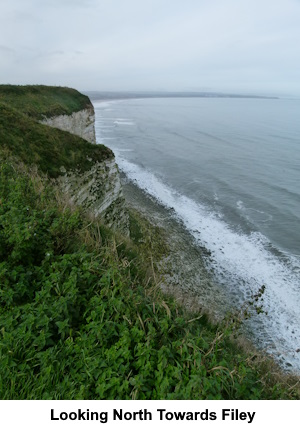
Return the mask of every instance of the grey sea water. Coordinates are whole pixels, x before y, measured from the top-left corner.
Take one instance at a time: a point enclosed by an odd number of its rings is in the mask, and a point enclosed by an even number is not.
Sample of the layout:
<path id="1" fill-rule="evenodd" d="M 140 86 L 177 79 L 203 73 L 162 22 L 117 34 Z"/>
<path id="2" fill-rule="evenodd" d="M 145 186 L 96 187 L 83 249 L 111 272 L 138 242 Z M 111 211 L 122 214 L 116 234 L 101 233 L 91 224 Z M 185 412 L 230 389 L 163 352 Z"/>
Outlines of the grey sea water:
<path id="1" fill-rule="evenodd" d="M 253 332 L 258 344 L 272 354 L 285 367 L 300 372 L 300 294 L 300 100 L 283 99 L 213 98 L 147 98 L 99 102 L 95 101 L 97 142 L 109 146 L 115 153 L 118 165 L 129 179 L 154 198 L 164 207 L 172 211 L 172 216 L 183 224 L 200 246 L 210 250 L 211 258 L 207 260 L 207 267 L 212 270 L 216 280 L 238 306 L 262 285 L 266 286 L 264 297 L 264 309 L 268 312 L 253 322 Z"/>

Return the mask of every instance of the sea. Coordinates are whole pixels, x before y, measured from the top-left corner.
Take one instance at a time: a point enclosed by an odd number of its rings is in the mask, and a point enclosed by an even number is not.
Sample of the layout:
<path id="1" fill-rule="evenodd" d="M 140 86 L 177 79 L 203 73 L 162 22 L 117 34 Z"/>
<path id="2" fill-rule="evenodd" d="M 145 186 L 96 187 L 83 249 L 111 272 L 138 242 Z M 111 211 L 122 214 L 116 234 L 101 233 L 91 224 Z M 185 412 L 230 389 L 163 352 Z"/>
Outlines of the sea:
<path id="1" fill-rule="evenodd" d="M 165 97 L 133 99 L 93 100 L 96 117 L 96 143 L 104 144 L 114 151 L 119 169 L 129 182 L 138 187 L 170 217 L 187 231 L 194 246 L 207 250 L 205 263 L 214 281 L 222 290 L 234 307 L 240 308 L 251 302 L 261 287 L 266 286 L 261 298 L 262 312 L 247 321 L 249 335 L 256 346 L 272 356 L 284 369 L 300 374 L 300 99 L 284 98 L 182 97 Z"/>

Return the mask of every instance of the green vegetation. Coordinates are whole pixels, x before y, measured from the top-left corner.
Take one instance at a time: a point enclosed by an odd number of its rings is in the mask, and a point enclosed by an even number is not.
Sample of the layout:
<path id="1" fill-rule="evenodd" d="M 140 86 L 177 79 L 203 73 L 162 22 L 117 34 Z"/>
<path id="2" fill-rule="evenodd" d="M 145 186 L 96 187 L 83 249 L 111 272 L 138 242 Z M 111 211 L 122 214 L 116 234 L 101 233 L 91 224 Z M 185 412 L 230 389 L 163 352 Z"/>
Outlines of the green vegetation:
<path id="1" fill-rule="evenodd" d="M 40 120 L 45 118 L 64 114 L 68 115 L 86 108 L 91 108 L 92 105 L 88 97 L 73 89 L 62 87 L 54 87 L 37 85 L 33 86 L 0 85 L 0 103 L 5 103 L 23 113 L 33 118 Z"/>
<path id="2" fill-rule="evenodd" d="M 9 162 L 1 162 L 0 186 L 0 398 L 6 399 L 222 399 L 293 398 L 294 392 L 285 390 L 278 382 L 274 385 L 268 382 L 270 375 L 259 370 L 230 339 L 230 333 L 208 323 L 205 316 L 189 314 L 172 300 L 164 297 L 155 283 L 155 276 L 148 276 L 153 269 L 149 261 L 152 246 L 147 254 L 145 242 L 143 252 L 127 239 L 115 235 L 96 220 L 92 222 L 83 216 L 78 209 L 72 210 L 60 201 L 48 182 Z M 141 227 L 136 226 L 132 219 L 136 238 Z"/>
<path id="3" fill-rule="evenodd" d="M 36 164 L 42 172 L 47 174 L 51 177 L 56 177 L 61 174 L 61 166 L 68 170 L 76 170 L 80 172 L 90 169 L 96 161 L 103 161 L 104 159 L 111 158 L 113 154 L 107 147 L 90 143 L 79 137 L 71 134 L 39 123 L 5 104 L 0 104 L 0 151 L 16 156 L 26 164 Z"/>
<path id="4" fill-rule="evenodd" d="M 220 325 L 211 324 L 205 315 L 189 313 L 172 299 L 163 295 L 159 287 L 159 276 L 156 272 L 156 262 L 168 251 L 160 231 L 150 225 L 138 213 L 130 212 L 131 239 L 122 237 L 102 224 L 99 219 L 90 218 L 78 208 L 68 206 L 67 200 L 48 178 L 58 177 L 61 166 L 76 171 L 88 170 L 93 162 L 113 156 L 111 151 L 100 145 L 94 145 L 70 134 L 38 123 L 35 119 L 47 111 L 47 103 L 62 94 L 73 97 L 73 90 L 38 87 L 2 87 L 0 91 L 0 399 L 260 399 L 299 398 L 296 384 L 290 387 L 289 379 L 276 377 L 268 360 L 257 360 L 257 354 L 250 356 L 232 339 L 238 325 L 230 317 Z M 75 104 L 81 99 L 75 92 Z"/>

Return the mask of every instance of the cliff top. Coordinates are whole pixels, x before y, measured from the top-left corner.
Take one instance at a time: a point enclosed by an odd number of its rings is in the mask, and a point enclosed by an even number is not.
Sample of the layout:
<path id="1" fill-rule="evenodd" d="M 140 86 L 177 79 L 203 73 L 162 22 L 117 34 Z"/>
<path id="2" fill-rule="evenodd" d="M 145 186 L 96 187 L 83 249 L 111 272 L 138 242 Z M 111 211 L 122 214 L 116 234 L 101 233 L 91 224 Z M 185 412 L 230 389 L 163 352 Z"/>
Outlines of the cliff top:
<path id="1" fill-rule="evenodd" d="M 64 114 L 68 115 L 86 108 L 93 108 L 89 98 L 77 91 L 77 90 L 65 87 L 58 87 L 39 85 L 29 85 L 25 86 L 13 85 L 0 85 L 0 103 L 5 103 L 30 117 L 38 120 Z"/>
<path id="2" fill-rule="evenodd" d="M 113 157 L 112 151 L 103 145 L 93 144 L 77 136 L 67 132 L 41 124 L 34 119 L 29 117 L 18 110 L 6 104 L 0 102 L 0 159 L 7 155 L 19 159 L 26 164 L 32 165 L 36 165 L 42 172 L 47 174 L 51 177 L 56 177 L 60 175 L 62 166 L 67 170 L 75 170 L 82 172 L 90 169 L 95 162 L 99 162 Z"/>

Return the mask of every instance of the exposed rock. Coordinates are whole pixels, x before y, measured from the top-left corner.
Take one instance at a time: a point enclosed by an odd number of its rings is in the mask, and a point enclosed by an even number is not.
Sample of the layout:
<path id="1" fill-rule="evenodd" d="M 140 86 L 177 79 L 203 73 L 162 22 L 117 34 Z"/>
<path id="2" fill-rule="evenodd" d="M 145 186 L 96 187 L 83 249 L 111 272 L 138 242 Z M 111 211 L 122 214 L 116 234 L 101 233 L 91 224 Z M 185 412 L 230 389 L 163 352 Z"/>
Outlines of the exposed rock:
<path id="1" fill-rule="evenodd" d="M 47 125 L 66 131 L 79 136 L 92 143 L 96 143 L 94 122 L 95 124 L 95 116 L 93 107 L 76 112 L 73 112 L 72 115 L 61 115 L 54 117 L 50 118 L 46 118 L 40 122 Z"/>
<path id="2" fill-rule="evenodd" d="M 72 202 L 97 216 L 100 215 L 107 226 L 117 229 L 127 235 L 129 231 L 129 223 L 128 214 L 125 208 L 125 202 L 118 169 L 114 158 L 95 164 L 89 171 L 82 173 L 66 172 L 65 175 L 60 177 L 60 183 L 62 190 L 69 195 Z"/>
<path id="3" fill-rule="evenodd" d="M 70 200 L 96 216 L 100 215 L 106 224 L 110 227 L 117 229 L 127 235 L 129 234 L 129 221 L 128 214 L 125 208 L 125 202 L 118 169 L 114 157 L 110 159 L 95 163 L 89 171 L 83 173 L 68 171 L 62 167 L 61 171 L 64 173 L 59 179 L 59 183 L 63 191 L 69 195 Z M 95 116 L 93 107 L 76 112 L 71 115 L 62 115 L 55 117 L 44 119 L 42 123 L 50 126 L 55 127 L 79 136 L 93 143 L 96 143 L 95 132 Z"/>

